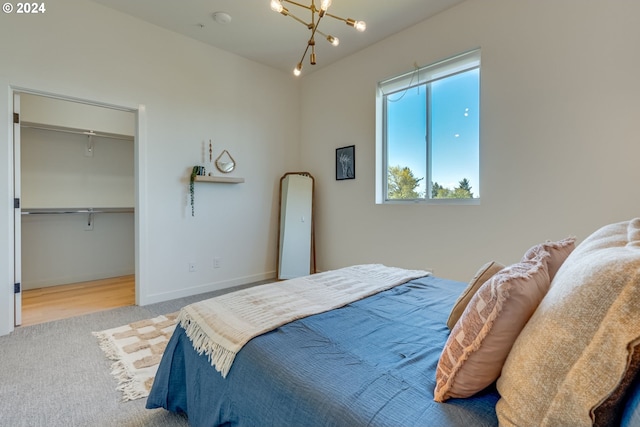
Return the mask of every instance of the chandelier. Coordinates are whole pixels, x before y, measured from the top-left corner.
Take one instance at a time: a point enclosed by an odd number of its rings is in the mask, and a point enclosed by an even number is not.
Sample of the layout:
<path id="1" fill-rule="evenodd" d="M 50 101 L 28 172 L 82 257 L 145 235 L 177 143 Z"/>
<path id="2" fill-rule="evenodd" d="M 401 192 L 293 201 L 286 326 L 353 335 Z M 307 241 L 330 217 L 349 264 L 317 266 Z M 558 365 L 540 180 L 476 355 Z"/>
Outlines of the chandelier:
<path id="1" fill-rule="evenodd" d="M 311 5 L 305 5 L 289 0 L 271 0 L 271 9 L 285 16 L 288 16 L 304 25 L 311 31 L 311 35 L 307 43 L 307 45 L 301 58 L 294 69 L 294 75 L 299 76 L 303 67 L 302 63 L 311 47 L 311 53 L 309 58 L 311 66 L 316 64 L 315 44 L 315 35 L 317 33 L 324 37 L 328 42 L 334 46 L 338 46 L 339 42 L 338 38 L 321 32 L 318 28 L 321 20 L 326 16 L 345 22 L 347 25 L 352 27 L 361 32 L 366 29 L 366 23 L 362 21 L 357 21 L 349 18 L 345 19 L 327 12 L 333 0 L 320 0 L 320 9 L 316 8 L 314 0 L 311 0 Z M 282 2 L 285 2 L 311 11 L 311 22 L 307 22 L 291 13 L 288 9 L 283 6 Z"/>

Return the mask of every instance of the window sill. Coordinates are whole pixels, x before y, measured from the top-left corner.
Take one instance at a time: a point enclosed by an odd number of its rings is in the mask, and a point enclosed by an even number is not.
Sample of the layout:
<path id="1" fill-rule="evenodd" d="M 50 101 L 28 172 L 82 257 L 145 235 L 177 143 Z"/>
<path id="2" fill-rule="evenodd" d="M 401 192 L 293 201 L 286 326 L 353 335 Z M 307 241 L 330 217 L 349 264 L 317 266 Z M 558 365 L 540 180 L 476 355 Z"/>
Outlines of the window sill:
<path id="1" fill-rule="evenodd" d="M 475 198 L 473 199 L 432 199 L 426 200 L 422 199 L 416 200 L 386 200 L 382 202 L 376 202 L 376 204 L 381 205 L 412 205 L 435 206 L 476 206 L 480 205 L 480 198 Z"/>

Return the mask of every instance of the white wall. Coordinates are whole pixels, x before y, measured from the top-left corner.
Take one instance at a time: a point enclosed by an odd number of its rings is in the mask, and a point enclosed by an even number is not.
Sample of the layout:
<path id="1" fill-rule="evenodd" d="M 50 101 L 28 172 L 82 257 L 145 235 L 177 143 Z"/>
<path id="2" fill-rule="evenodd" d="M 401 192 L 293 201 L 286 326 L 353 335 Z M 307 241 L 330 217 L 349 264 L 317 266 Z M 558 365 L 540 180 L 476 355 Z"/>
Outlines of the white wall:
<path id="1" fill-rule="evenodd" d="M 84 130 L 89 130 L 114 134 L 134 136 L 136 127 L 135 116 L 132 112 L 94 105 L 35 95 L 23 92 L 20 96 L 20 114 L 22 123 L 27 122 L 46 125 Z"/>
<path id="2" fill-rule="evenodd" d="M 84 214 L 44 215 L 23 215 L 22 220 L 22 275 L 21 279 L 22 289 L 25 290 L 134 274 L 134 215 L 130 213 L 93 214 L 91 230 L 86 231 L 89 216 Z"/>
<path id="3" fill-rule="evenodd" d="M 11 332 L 13 323 L 13 184 L 11 106 L 12 88 L 23 88 L 139 110 L 140 127 L 136 144 L 137 232 L 139 302 L 145 304 L 267 278 L 275 275 L 278 181 L 285 171 L 299 169 L 298 129 L 289 125 L 298 121 L 299 101 L 297 84 L 289 75 L 186 38 L 88 1 L 58 0 L 41 15 L 0 14 L 0 39 L 12 41 L 0 44 L 0 120 L 0 301 L 0 335 Z M 196 183 L 196 216 L 191 218 L 188 200 L 188 174 L 192 165 L 204 163 L 203 144 L 211 138 L 214 142 L 214 157 L 227 148 L 239 164 L 233 175 L 245 177 L 245 184 L 229 185 Z M 213 269 L 213 256 L 221 257 L 221 268 Z M 188 262 L 197 263 L 197 272 L 188 272 Z M 271 108 L 275 99 L 281 104 L 278 109 Z"/>
<path id="4" fill-rule="evenodd" d="M 68 208 L 133 207 L 135 202 L 134 195 L 134 159 L 133 140 L 128 141 L 101 137 L 93 137 L 93 156 L 85 156 L 88 139 L 85 135 L 31 128 L 21 128 L 21 205 L 23 209 L 36 208 Z"/>
<path id="5" fill-rule="evenodd" d="M 633 0 L 600 1 L 596 0 L 469 0 L 355 55 L 305 77 L 302 82 L 302 167 L 316 177 L 318 269 L 326 270 L 357 263 L 376 262 L 416 268 L 432 267 L 437 275 L 467 282 L 481 264 L 492 259 L 507 263 L 518 261 L 527 248 L 541 241 L 575 235 L 580 240 L 602 225 L 639 216 L 640 146 L 638 135 L 640 80 L 637 73 L 640 68 L 640 2 Z M 425 65 L 477 47 L 482 49 L 481 88 L 481 204 L 477 206 L 387 206 L 374 204 L 375 116 L 375 88 L 378 81 L 413 69 L 413 64 Z M 334 181 L 335 148 L 352 144 L 356 146 L 356 180 Z"/>

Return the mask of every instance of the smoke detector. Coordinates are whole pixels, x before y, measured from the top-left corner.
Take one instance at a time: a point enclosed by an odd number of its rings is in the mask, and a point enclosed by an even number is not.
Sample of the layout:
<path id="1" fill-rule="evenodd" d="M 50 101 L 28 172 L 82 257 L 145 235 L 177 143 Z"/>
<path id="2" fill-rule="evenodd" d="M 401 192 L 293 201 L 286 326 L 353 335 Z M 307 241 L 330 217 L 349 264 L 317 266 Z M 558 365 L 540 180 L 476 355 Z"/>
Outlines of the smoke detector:
<path id="1" fill-rule="evenodd" d="M 228 24 L 232 19 L 232 18 L 228 13 L 224 12 L 214 12 L 212 16 L 215 22 L 220 23 L 218 24 L 224 25 Z"/>

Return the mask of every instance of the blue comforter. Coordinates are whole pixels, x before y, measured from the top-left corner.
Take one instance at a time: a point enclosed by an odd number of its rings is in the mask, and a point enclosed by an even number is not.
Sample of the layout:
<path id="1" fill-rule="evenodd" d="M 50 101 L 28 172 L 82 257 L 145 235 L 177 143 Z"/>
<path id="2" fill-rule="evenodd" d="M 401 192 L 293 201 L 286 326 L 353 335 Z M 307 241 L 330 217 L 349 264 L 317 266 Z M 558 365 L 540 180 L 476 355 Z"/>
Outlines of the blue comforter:
<path id="1" fill-rule="evenodd" d="M 206 357 L 195 352 L 184 330 L 178 326 L 166 349 L 147 403 L 147 408 L 164 408 L 171 411 L 186 413 L 192 426 L 453 426 L 497 426 L 495 405 L 500 395 L 491 387 L 471 398 L 450 400 L 445 403 L 433 402 L 436 364 L 449 332 L 445 323 L 454 302 L 467 284 L 433 277 L 424 277 L 341 308 L 292 322 L 251 340 L 238 354 L 226 380 L 216 371 Z"/>

